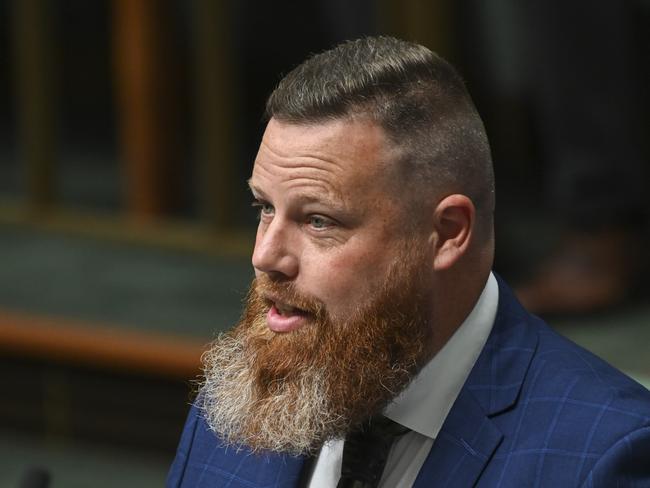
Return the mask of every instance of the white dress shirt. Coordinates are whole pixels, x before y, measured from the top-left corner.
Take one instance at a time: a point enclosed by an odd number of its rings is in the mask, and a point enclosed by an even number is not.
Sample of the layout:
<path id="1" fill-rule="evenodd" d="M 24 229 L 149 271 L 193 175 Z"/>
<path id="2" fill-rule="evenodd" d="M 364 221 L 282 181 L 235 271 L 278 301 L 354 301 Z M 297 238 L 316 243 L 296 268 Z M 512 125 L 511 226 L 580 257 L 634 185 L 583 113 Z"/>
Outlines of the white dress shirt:
<path id="1" fill-rule="evenodd" d="M 491 273 L 485 287 L 472 311 L 444 346 L 394 401 L 384 411 L 385 416 L 412 430 L 393 444 L 378 488 L 411 488 L 450 410 L 478 357 L 490 333 L 495 319 L 498 302 L 498 283 Z M 336 488 L 340 476 L 344 441 L 336 439 L 328 442 L 322 447 L 314 466 L 309 488 Z"/>

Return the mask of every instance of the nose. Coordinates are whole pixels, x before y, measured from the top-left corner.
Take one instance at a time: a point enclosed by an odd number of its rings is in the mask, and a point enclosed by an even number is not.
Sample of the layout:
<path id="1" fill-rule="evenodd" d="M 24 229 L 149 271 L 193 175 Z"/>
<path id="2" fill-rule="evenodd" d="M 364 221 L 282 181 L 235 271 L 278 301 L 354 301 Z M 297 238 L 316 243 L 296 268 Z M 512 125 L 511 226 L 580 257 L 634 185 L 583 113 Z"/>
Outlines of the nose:
<path id="1" fill-rule="evenodd" d="M 294 242 L 290 239 L 289 230 L 287 227 L 280 219 L 276 218 L 264 229 L 261 225 L 258 229 L 252 260 L 253 267 L 255 268 L 256 274 L 265 273 L 274 280 L 291 279 L 295 278 L 298 272 L 298 260 Z"/>

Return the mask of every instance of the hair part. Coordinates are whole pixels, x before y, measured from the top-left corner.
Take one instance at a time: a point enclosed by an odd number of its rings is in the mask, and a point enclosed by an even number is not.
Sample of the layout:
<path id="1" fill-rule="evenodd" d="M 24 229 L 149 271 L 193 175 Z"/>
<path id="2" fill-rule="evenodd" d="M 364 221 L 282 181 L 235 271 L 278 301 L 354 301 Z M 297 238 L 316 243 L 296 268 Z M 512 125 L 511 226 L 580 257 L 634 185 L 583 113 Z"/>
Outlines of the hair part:
<path id="1" fill-rule="evenodd" d="M 462 193 L 471 198 L 477 210 L 479 227 L 491 235 L 494 205 L 494 178 L 489 145 L 483 124 L 460 76 L 450 64 L 424 46 L 384 36 L 347 41 L 327 51 L 312 56 L 286 75 L 266 101 L 266 120 L 273 118 L 284 122 L 299 124 L 320 123 L 343 118 L 366 118 L 382 127 L 388 139 L 398 150 L 397 167 L 401 183 L 405 183 L 416 201 L 422 203 L 423 199 L 440 198 L 453 193 Z"/>

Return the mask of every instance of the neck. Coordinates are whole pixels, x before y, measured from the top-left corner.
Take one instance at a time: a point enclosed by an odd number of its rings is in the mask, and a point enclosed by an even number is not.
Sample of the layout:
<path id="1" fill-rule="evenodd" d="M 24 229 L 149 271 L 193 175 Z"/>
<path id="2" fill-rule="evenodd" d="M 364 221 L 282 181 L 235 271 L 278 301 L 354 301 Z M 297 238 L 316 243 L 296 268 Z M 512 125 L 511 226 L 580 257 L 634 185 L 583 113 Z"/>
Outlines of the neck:
<path id="1" fill-rule="evenodd" d="M 433 336 L 433 354 L 438 352 L 461 325 L 472 311 L 485 287 L 490 272 L 489 268 L 478 272 L 474 269 L 471 275 L 456 270 L 449 270 L 439 273 L 435 278 L 431 325 L 434 327 Z M 470 275 L 471 279 L 464 278 Z"/>

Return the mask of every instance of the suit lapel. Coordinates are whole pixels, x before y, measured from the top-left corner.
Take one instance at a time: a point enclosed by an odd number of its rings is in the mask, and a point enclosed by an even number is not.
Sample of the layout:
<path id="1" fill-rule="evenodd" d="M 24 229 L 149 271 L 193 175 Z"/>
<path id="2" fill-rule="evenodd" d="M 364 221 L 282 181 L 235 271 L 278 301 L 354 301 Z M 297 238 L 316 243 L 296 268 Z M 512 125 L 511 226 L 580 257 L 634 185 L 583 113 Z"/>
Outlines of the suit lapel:
<path id="1" fill-rule="evenodd" d="M 486 344 L 453 406 L 414 484 L 414 488 L 424 488 L 432 485 L 462 487 L 474 486 L 491 457 L 503 439 L 503 435 L 490 419 L 515 404 L 537 344 L 537 335 L 526 323 L 527 314 L 516 300 L 510 289 L 497 277 L 499 285 L 499 304 L 494 325 Z"/>
<path id="2" fill-rule="evenodd" d="M 414 484 L 414 488 L 426 488 L 432 486 L 449 486 L 460 487 L 473 486 L 488 460 L 501 441 L 502 434 L 485 415 L 482 409 L 473 396 L 467 389 L 463 389 L 459 395 L 442 428 Z"/>

